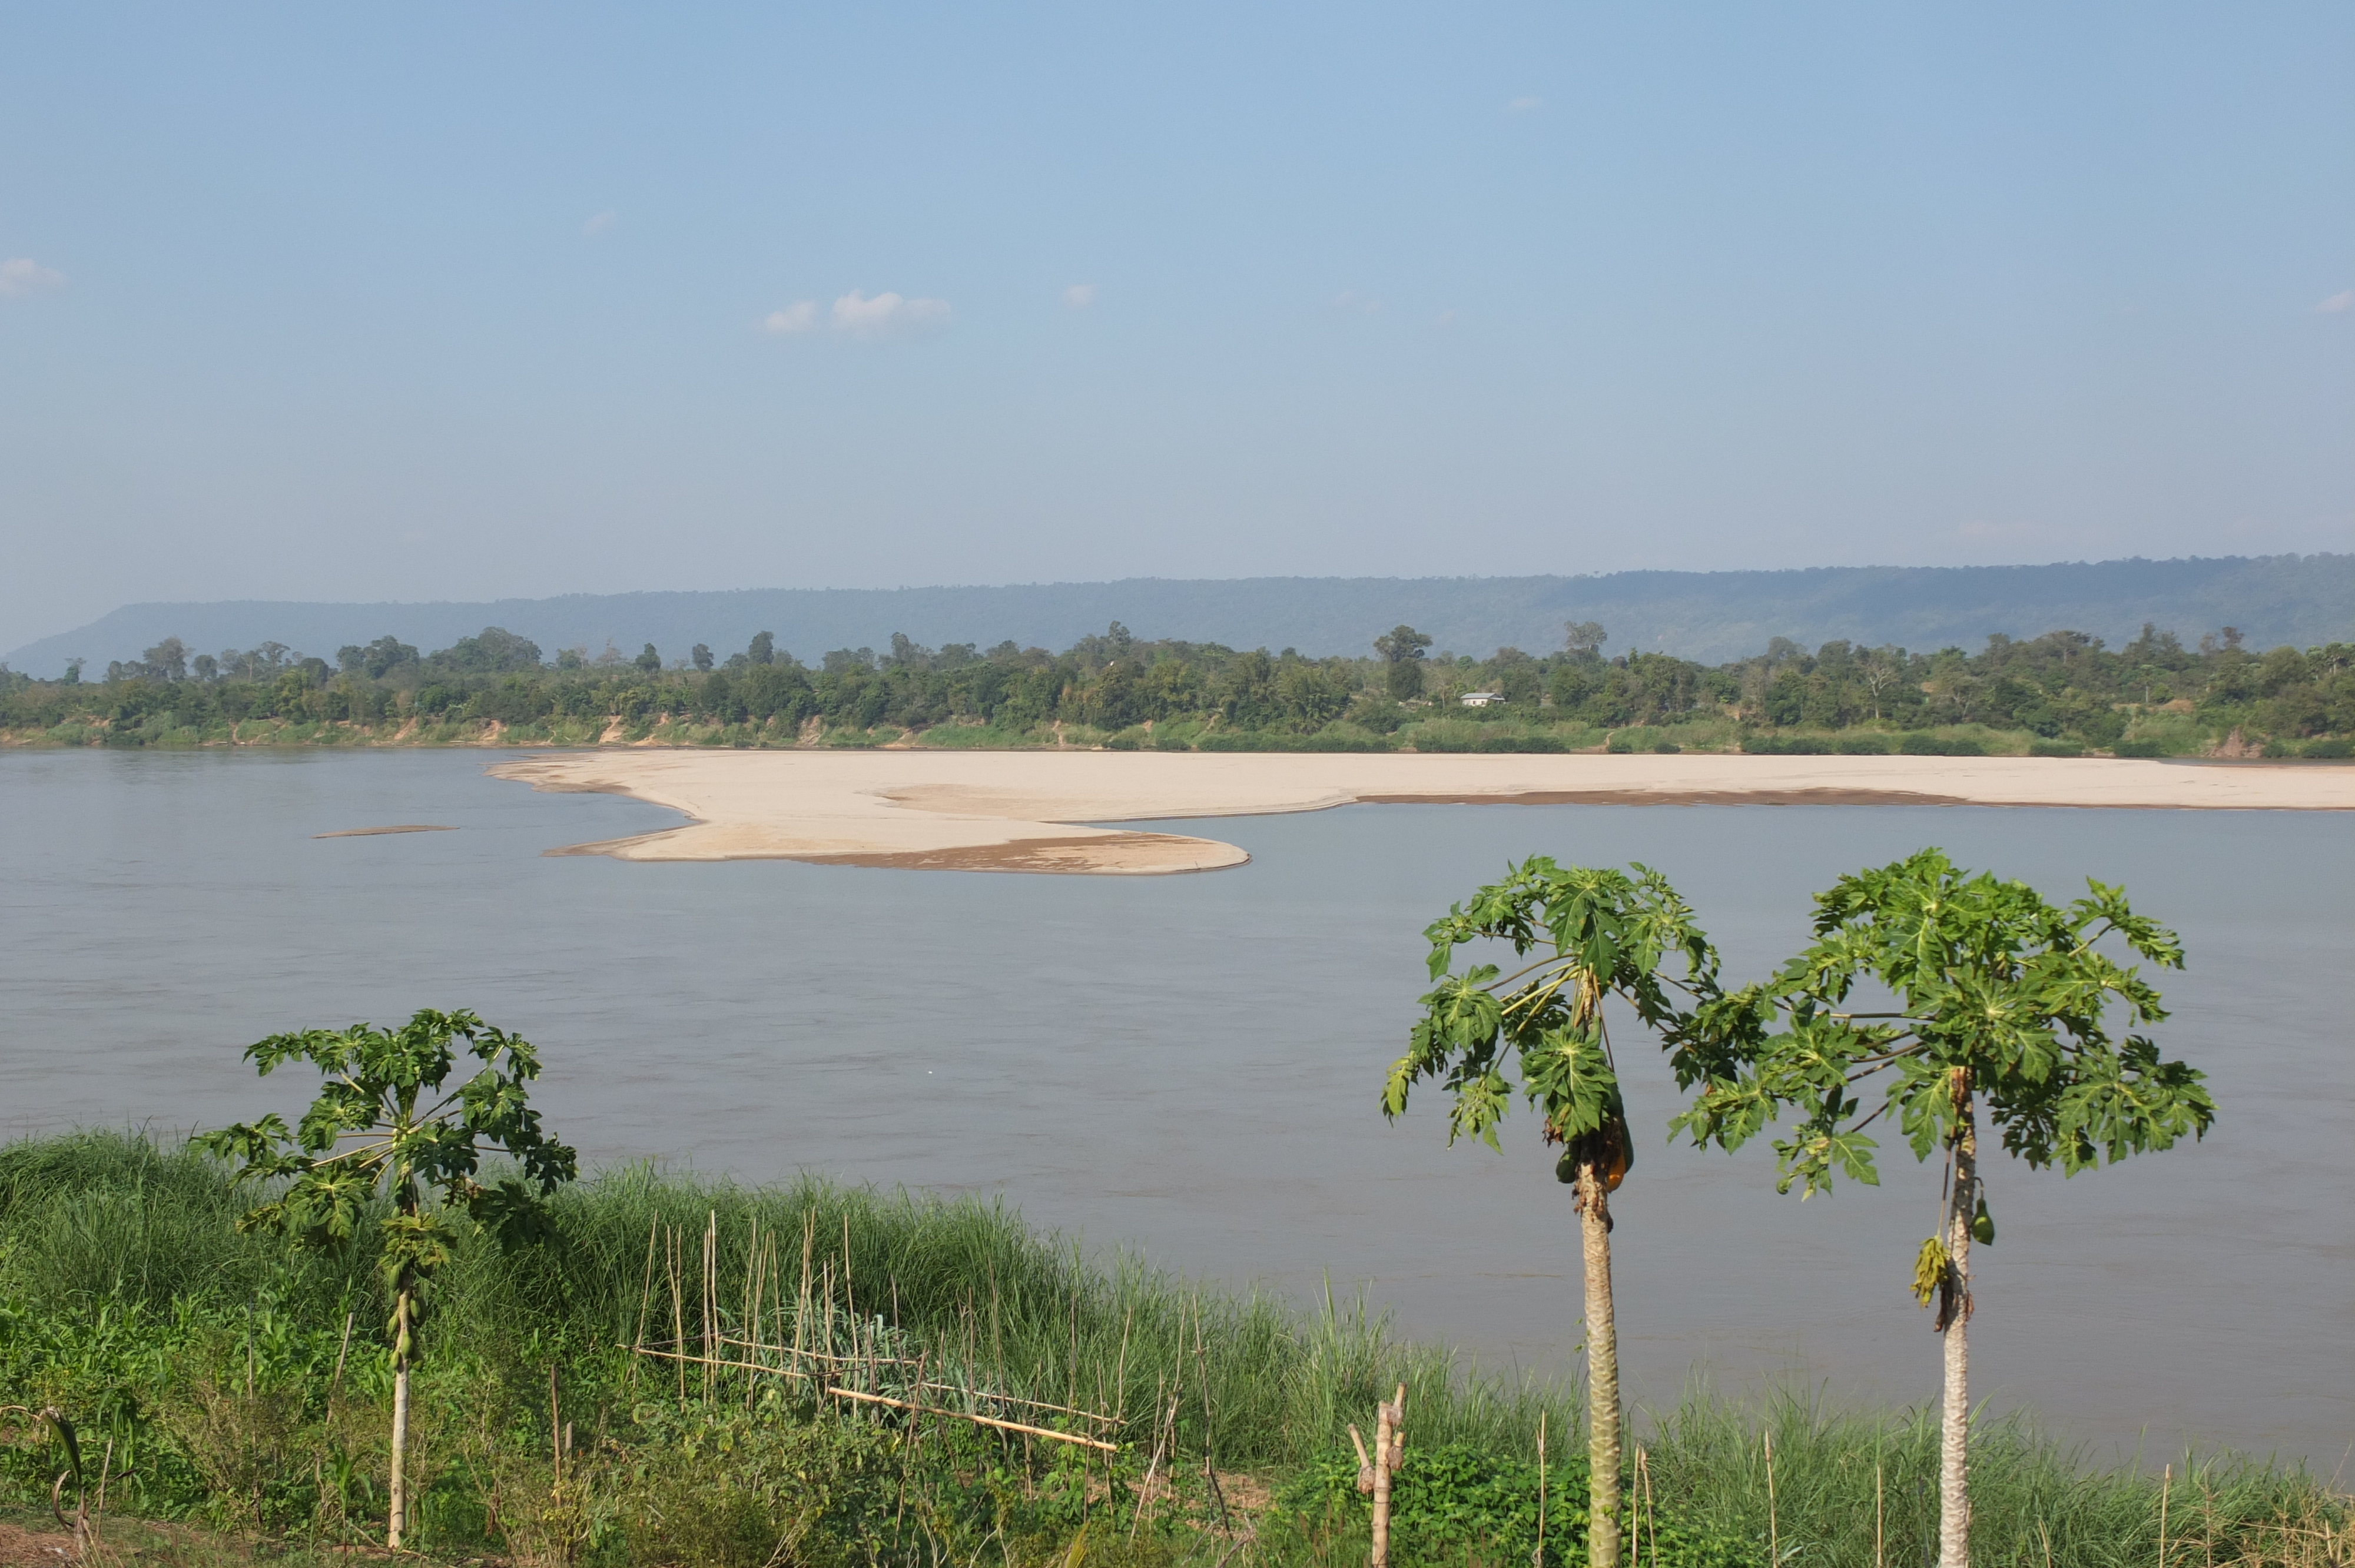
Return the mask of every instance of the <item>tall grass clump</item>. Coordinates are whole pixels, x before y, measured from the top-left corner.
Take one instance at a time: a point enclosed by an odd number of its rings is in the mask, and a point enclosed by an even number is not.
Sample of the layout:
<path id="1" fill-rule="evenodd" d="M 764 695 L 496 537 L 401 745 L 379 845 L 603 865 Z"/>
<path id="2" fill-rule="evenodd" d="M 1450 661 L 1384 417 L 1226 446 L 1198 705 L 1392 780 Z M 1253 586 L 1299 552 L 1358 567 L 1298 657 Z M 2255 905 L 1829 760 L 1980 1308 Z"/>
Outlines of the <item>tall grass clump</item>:
<path id="1" fill-rule="evenodd" d="M 650 1237 L 663 1228 L 692 1235 L 717 1233 L 721 1277 L 740 1276 L 757 1237 L 779 1238 L 794 1270 L 807 1237 L 815 1266 L 831 1263 L 862 1312 L 881 1314 L 921 1343 L 959 1350 L 962 1361 L 989 1368 L 1008 1393 L 1115 1414 L 1141 1428 L 1175 1399 L 1179 1446 L 1199 1453 L 1207 1440 L 1222 1465 L 1294 1462 L 1335 1440 L 1403 1381 L 1432 1438 L 1508 1443 L 1532 1441 L 1540 1409 L 1550 1406 L 1558 1430 L 1570 1405 L 1546 1391 L 1465 1375 L 1449 1352 L 1399 1340 L 1363 1302 L 1325 1304 L 1312 1314 L 1262 1293 L 1186 1280 L 1126 1252 L 1092 1259 L 1071 1239 L 1032 1229 L 999 1201 L 845 1186 L 812 1178 L 767 1188 L 698 1180 L 635 1166 L 605 1172 L 555 1197 L 556 1243 L 505 1256 L 469 1255 L 450 1277 L 443 1330 L 475 1341 L 559 1332 L 579 1344 L 628 1344 L 639 1334 Z"/>
<path id="2" fill-rule="evenodd" d="M 443 1273 L 423 1332 L 434 1356 L 540 1369 L 560 1359 L 597 1383 L 626 1379 L 645 1303 L 649 1239 L 662 1230 L 717 1236 L 721 1277 L 740 1276 L 758 1238 L 779 1239 L 796 1270 L 805 1241 L 862 1314 L 881 1315 L 921 1343 L 956 1348 L 1014 1393 L 1115 1414 L 1140 1428 L 1173 1417 L 1179 1447 L 1241 1466 L 1292 1463 L 1338 1440 L 1400 1382 L 1409 1385 L 1420 1432 L 1433 1440 L 1527 1446 L 1543 1409 L 1561 1431 L 1574 1404 L 1560 1391 L 1467 1375 L 1447 1351 L 1401 1341 L 1366 1303 L 1326 1301 L 1311 1313 L 1261 1292 L 1185 1279 L 1127 1252 L 1091 1258 L 1071 1239 L 1034 1230 L 1001 1202 L 847 1186 L 813 1178 L 762 1188 L 664 1173 L 641 1164 L 608 1171 L 560 1192 L 549 1202 L 554 1234 L 544 1245 L 510 1253 L 464 1246 Z M 53 1324 L 90 1323 L 109 1313 L 214 1317 L 233 1327 L 261 1303 L 306 1331 L 377 1344 L 385 1310 L 368 1225 L 347 1254 L 320 1255 L 234 1228 L 256 1194 L 233 1189 L 222 1166 L 195 1151 L 123 1133 L 84 1132 L 0 1147 L 0 1297 Z"/>
<path id="3" fill-rule="evenodd" d="M 2284 1467 L 2235 1457 L 2184 1457 L 2155 1476 L 2147 1463 L 2101 1469 L 2084 1451 L 2039 1432 L 2024 1413 L 1974 1423 L 1970 1453 L 1975 1563 L 2032 1568 L 2209 1568 L 2209 1564 L 2331 1564 L 2350 1562 L 2345 1504 L 2301 1467 Z M 1773 1391 L 1750 1403 L 1726 1402 L 1696 1384 L 1676 1409 L 1658 1417 L 1646 1456 L 1656 1489 L 1678 1499 L 1685 1515 L 1742 1539 L 1774 1542 L 1785 1559 L 1837 1568 L 1905 1568 L 1934 1560 L 1937 1552 L 1939 1421 L 1935 1408 L 1876 1413 L 1835 1407 L 1805 1392 Z M 2162 1497 L 2167 1504 L 2166 1553 L 2161 1553 Z"/>
<path id="4" fill-rule="evenodd" d="M 45 1310 L 77 1314 L 104 1307 L 166 1312 L 182 1301 L 247 1301 L 262 1295 L 336 1298 L 368 1278 L 367 1269 L 302 1258 L 278 1241 L 237 1233 L 236 1222 L 251 1200 L 232 1189 L 222 1166 L 192 1149 L 123 1133 L 86 1131 L 0 1145 L 0 1291 L 38 1302 Z"/>

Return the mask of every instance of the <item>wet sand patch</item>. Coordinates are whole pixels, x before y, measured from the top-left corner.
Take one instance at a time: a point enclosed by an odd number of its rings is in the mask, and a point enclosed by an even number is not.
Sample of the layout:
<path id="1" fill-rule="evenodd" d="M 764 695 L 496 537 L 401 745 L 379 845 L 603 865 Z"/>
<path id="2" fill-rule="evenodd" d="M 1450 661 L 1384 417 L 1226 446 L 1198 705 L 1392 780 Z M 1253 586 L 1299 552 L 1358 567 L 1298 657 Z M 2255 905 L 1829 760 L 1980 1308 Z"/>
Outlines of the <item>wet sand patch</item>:
<path id="1" fill-rule="evenodd" d="M 1422 804 L 1769 806 L 1958 806 L 1977 803 L 1965 797 L 1915 791 L 1820 787 L 1792 789 L 1621 789 L 1527 791 L 1512 794 L 1466 793 L 1444 794 L 1369 794 L 1356 798 L 1360 804 Z"/>
<path id="2" fill-rule="evenodd" d="M 310 835 L 314 839 L 332 839 L 393 834 L 458 831 L 454 826 L 432 824 L 399 824 L 336 831 Z"/>

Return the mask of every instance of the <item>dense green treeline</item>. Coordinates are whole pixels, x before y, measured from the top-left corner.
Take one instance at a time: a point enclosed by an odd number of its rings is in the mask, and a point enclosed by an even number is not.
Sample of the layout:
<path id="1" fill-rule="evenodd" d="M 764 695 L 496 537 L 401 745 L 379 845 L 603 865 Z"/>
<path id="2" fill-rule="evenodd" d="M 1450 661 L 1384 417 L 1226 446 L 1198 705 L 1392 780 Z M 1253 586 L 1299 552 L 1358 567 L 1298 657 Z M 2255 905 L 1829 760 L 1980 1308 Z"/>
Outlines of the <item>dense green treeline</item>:
<path id="1" fill-rule="evenodd" d="M 1507 647 L 1485 662 L 1429 651 L 1430 639 L 1403 625 L 1376 640 L 1370 658 L 1321 658 L 1172 641 L 1138 641 L 1117 623 L 1060 653 L 1007 643 L 925 648 L 896 634 L 888 651 L 837 650 L 806 665 L 763 633 L 725 659 L 698 644 L 685 657 L 562 650 L 549 662 L 536 644 L 494 627 L 429 654 L 390 638 L 343 647 L 333 662 L 275 645 L 197 655 L 172 638 L 99 681 L 38 682 L 0 671 L 0 730 L 21 743 L 144 745 L 328 741 L 669 742 L 729 745 L 1097 745 L 1171 749 L 1736 749 L 2346 757 L 2355 733 L 2355 643 L 2253 652 L 2231 628 L 2193 646 L 2154 628 L 2115 650 L 2071 630 L 1924 653 L 1832 641 L 1811 652 L 1780 638 L 1757 657 L 1713 667 L 1655 652 L 1607 657 L 1603 627 L 1573 623 L 1561 650 L 1539 656 Z"/>
<path id="2" fill-rule="evenodd" d="M 669 1563 L 773 1568 L 792 1563 L 1319 1563 L 1365 1561 L 1367 1519 L 1346 1430 L 1403 1382 L 1411 1438 L 1398 1496 L 1396 1568 L 1534 1562 L 1539 1420 L 1548 1423 L 1546 1564 L 1582 1564 L 1585 1481 L 1576 1391 L 1470 1375 L 1447 1354 L 1394 1340 L 1363 1310 L 1312 1310 L 1160 1273 L 1134 1257 L 1092 1258 L 994 1203 L 801 1182 L 760 1190 L 668 1177 L 631 1166 L 558 1192 L 544 1242 L 507 1253 L 463 1233 L 429 1302 L 413 1431 L 417 1547 L 432 1558 L 607 1568 Z M 373 1224 L 343 1252 L 314 1252 L 235 1225 L 254 1197 L 194 1149 L 92 1132 L 0 1145 L 0 1406 L 57 1407 L 79 1425 L 88 1466 L 108 1465 L 112 1510 L 201 1521 L 252 1538 L 330 1544 L 365 1541 L 382 1524 L 389 1298 Z M 1646 1424 L 1641 1560 L 1668 1568 L 1765 1568 L 1771 1554 L 1847 1568 L 1920 1562 L 1934 1535 L 1936 1426 L 1925 1413 L 1847 1414 L 1793 1398 L 1741 1408 L 1698 1393 Z M 2026 1568 L 2105 1568 L 2119 1563 L 2328 1564 L 2346 1528 L 2344 1503 L 2301 1471 L 2221 1457 L 2178 1466 L 2168 1495 L 2147 1472 L 2091 1469 L 2020 1422 L 1987 1422 L 1974 1437 L 1973 1477 L 1984 1561 Z M 999 1392 L 1118 1415 L 1116 1456 L 795 1393 L 633 1354 L 633 1344 L 741 1322 L 746 1259 L 768 1255 L 787 1298 L 805 1277 L 809 1341 L 893 1351 Z M 39 1506 L 63 1461 L 47 1426 L 0 1412 L 0 1508 Z M 663 1276 L 686 1282 L 676 1318 Z"/>

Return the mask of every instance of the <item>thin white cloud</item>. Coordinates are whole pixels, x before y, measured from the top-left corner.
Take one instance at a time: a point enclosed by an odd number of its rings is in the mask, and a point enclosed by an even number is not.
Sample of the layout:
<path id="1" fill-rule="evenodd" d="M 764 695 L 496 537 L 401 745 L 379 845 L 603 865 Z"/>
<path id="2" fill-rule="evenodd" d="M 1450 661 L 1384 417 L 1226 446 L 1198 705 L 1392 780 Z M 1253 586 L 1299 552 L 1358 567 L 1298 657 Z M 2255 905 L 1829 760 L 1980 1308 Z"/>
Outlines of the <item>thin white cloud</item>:
<path id="1" fill-rule="evenodd" d="M 1098 295 L 1097 285 L 1091 283 L 1075 283 L 1065 288 L 1062 291 L 1062 301 L 1066 307 L 1072 310 L 1084 310 L 1092 305 Z"/>
<path id="2" fill-rule="evenodd" d="M 584 237 L 593 237 L 605 232 L 616 226 L 619 220 L 618 211 L 608 209 L 594 214 L 584 222 L 581 232 Z"/>
<path id="3" fill-rule="evenodd" d="M 869 340 L 905 337 L 946 325 L 952 310 L 947 301 L 931 298 L 906 298 L 894 291 L 885 291 L 870 298 L 855 290 L 836 299 L 829 313 L 829 325 L 838 334 Z"/>
<path id="4" fill-rule="evenodd" d="M 794 335 L 805 334 L 815 329 L 818 322 L 817 305 L 813 301 L 801 301 L 783 309 L 772 313 L 762 321 L 762 330 L 775 335 Z"/>
<path id="5" fill-rule="evenodd" d="M 1542 107 L 1544 100 L 1537 96 L 1520 96 L 1508 101 L 1503 107 L 1503 111 L 1508 114 L 1517 115 L 1532 112 Z"/>
<path id="6" fill-rule="evenodd" d="M 946 325 L 952 313 L 947 301 L 929 298 L 908 298 L 890 291 L 870 297 L 855 290 L 836 299 L 825 312 L 815 301 L 805 300 L 771 313 L 759 323 L 763 333 L 783 336 L 805 335 L 824 329 L 838 336 L 871 341 L 907 338 Z"/>
<path id="7" fill-rule="evenodd" d="M 2355 309 L 2355 290 L 2349 290 L 2332 295 L 2320 302 L 2315 308 L 2318 313 L 2342 314 Z"/>
<path id="8" fill-rule="evenodd" d="M 29 258 L 15 258 L 0 263 L 0 297 L 16 297 L 57 291 L 64 287 L 67 281 L 65 274 L 56 270 L 40 265 Z"/>
<path id="9" fill-rule="evenodd" d="M 1382 303 L 1379 298 L 1360 293 L 1355 291 L 1345 291 L 1334 298 L 1333 303 L 1336 309 L 1371 315 L 1381 311 Z"/>
<path id="10" fill-rule="evenodd" d="M 1454 326 L 1458 318 L 1458 312 L 1450 307 L 1440 312 L 1434 319 L 1434 324 L 1443 327 Z"/>

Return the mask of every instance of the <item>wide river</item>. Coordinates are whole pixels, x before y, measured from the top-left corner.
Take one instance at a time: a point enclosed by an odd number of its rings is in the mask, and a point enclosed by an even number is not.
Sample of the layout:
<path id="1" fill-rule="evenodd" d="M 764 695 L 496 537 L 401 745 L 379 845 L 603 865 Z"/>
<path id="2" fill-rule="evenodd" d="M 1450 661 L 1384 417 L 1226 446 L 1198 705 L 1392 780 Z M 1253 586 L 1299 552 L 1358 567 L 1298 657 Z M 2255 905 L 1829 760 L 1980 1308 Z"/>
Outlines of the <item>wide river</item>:
<path id="1" fill-rule="evenodd" d="M 1378 806 L 1188 825 L 1248 848 L 1250 866 L 1190 877 L 1095 878 L 882 871 L 783 863 L 629 863 L 541 852 L 674 824 L 670 811 L 612 797 L 544 794 L 484 777 L 484 753 L 0 753 L 0 1134 L 95 1124 L 182 1130 L 300 1103 L 298 1083 L 255 1080 L 238 1053 L 265 1033 L 463 1005 L 531 1037 L 544 1051 L 549 1122 L 595 1163 L 641 1158 L 758 1181 L 803 1168 L 863 1181 L 1002 1194 L 1034 1220 L 1181 1268 L 1309 1297 L 1362 1289 L 1412 1334 L 1457 1343 L 1487 1368 L 1561 1369 L 1580 1318 L 1576 1223 L 1526 1111 L 1508 1121 L 1505 1155 L 1446 1143 L 1436 1094 L 1389 1126 L 1376 1098 L 1424 985 L 1423 927 L 1518 855 L 1658 865 L 1687 893 L 1740 975 L 1760 971 L 1804 941 L 1812 889 L 1928 843 L 2066 898 L 2094 874 L 2183 932 L 2190 969 L 2161 979 L 2173 1012 L 2158 1040 L 2207 1073 L 2222 1115 L 2207 1140 L 2076 1178 L 1989 1161 L 1998 1245 L 1979 1255 L 1975 1390 L 2110 1457 L 2222 1443 L 2336 1467 L 2355 1438 L 2355 822 L 2344 814 L 1908 808 Z M 1802 1202 L 1775 1195 L 1764 1146 L 1732 1159 L 1666 1143 L 1674 1086 L 1631 1031 L 1621 1036 L 1641 1160 L 1614 1202 L 1620 1319 L 1632 1398 L 1658 1406 L 1697 1369 L 1728 1388 L 1824 1383 L 1836 1400 L 1934 1401 L 1938 1343 L 1908 1291 L 1913 1252 L 1934 1221 L 1939 1174 L 1887 1140 L 1881 1185 Z M 316 840 L 322 832 L 422 821 L 460 832 Z"/>

